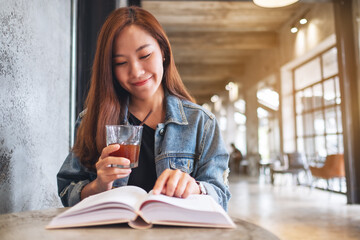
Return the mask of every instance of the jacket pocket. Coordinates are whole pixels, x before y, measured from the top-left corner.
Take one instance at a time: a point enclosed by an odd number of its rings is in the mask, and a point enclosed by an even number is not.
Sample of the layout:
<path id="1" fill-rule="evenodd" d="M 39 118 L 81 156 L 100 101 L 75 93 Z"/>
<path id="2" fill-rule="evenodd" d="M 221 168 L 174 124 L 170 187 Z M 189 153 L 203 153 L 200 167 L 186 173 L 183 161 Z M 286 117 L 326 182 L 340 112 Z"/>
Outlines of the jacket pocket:
<path id="1" fill-rule="evenodd" d="M 173 157 L 169 159 L 170 167 L 172 169 L 178 169 L 189 174 L 193 171 L 194 163 L 194 158 L 186 157 L 188 158 L 180 157 Z"/>

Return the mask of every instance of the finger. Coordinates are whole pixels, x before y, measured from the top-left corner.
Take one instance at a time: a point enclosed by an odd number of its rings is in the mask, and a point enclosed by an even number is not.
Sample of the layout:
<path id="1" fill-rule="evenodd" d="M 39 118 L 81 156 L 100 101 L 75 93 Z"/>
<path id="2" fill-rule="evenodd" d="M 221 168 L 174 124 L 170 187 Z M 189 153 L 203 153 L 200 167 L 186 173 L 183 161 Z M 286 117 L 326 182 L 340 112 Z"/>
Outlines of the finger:
<path id="1" fill-rule="evenodd" d="M 108 146 L 104 148 L 103 148 L 102 152 L 98 160 L 95 165 L 97 169 L 101 168 L 105 163 L 104 162 L 109 155 L 111 153 L 119 149 L 120 147 L 120 145 L 118 144 L 113 144 Z"/>
<path id="2" fill-rule="evenodd" d="M 110 176 L 114 176 L 123 175 L 121 176 L 128 175 L 130 173 L 131 173 L 132 170 L 129 168 L 125 169 L 119 168 L 110 168 L 110 169 L 107 175 Z"/>
<path id="3" fill-rule="evenodd" d="M 199 187 L 195 181 L 196 180 L 191 180 L 193 181 L 188 181 L 187 185 L 184 192 L 182 196 L 182 198 L 186 198 L 190 195 L 197 192 L 197 188 L 199 188 Z"/>
<path id="4" fill-rule="evenodd" d="M 131 169 L 127 169 L 111 168 L 104 168 L 106 169 L 101 169 L 98 173 L 97 179 L 98 178 L 99 178 L 101 182 L 106 184 L 119 178 L 123 178 L 127 176 L 131 173 Z"/>
<path id="5" fill-rule="evenodd" d="M 101 183 L 106 184 L 107 184 L 116 180 L 119 179 L 126 177 L 131 173 L 129 171 L 128 173 L 118 174 L 108 175 L 102 178 L 99 178 Z"/>
<path id="6" fill-rule="evenodd" d="M 126 172 L 121 174 L 117 174 L 113 176 L 114 178 L 114 180 L 126 177 L 131 173 L 131 169 Z"/>
<path id="7" fill-rule="evenodd" d="M 107 166 L 105 163 L 102 167 L 98 168 L 97 169 L 97 175 L 100 176 L 106 176 L 120 174 L 125 174 L 132 171 L 131 170 L 130 168 L 119 168 Z M 120 163 L 127 163 L 127 159 L 123 159 L 125 160 L 120 162 L 118 161 L 116 162 Z"/>
<path id="8" fill-rule="evenodd" d="M 101 154 L 101 158 L 103 159 L 110 155 L 113 152 L 120 149 L 120 144 L 112 144 L 104 148 L 103 149 Z"/>
<path id="9" fill-rule="evenodd" d="M 178 183 L 175 191 L 174 194 L 175 197 L 182 197 L 183 194 L 187 185 L 188 181 L 189 180 L 187 175 L 184 172 Z"/>
<path id="10" fill-rule="evenodd" d="M 173 170 L 167 181 L 166 186 L 166 195 L 169 196 L 174 196 L 174 193 L 177 187 L 179 181 L 182 175 L 182 172 L 179 170 L 175 170 L 174 172 Z"/>
<path id="11" fill-rule="evenodd" d="M 153 191 L 154 194 L 158 194 L 162 193 L 164 194 L 163 190 L 166 183 L 170 174 L 171 169 L 166 169 L 166 170 L 162 172 L 162 173 L 157 180 L 154 186 Z"/>
<path id="12" fill-rule="evenodd" d="M 126 158 L 120 157 L 114 157 L 110 156 L 103 159 L 96 164 L 96 168 L 98 169 L 106 167 L 115 167 L 118 165 L 123 167 L 120 168 L 129 168 L 130 164 L 130 160 Z M 128 166 L 129 167 L 124 167 L 124 166 Z"/>
<path id="13" fill-rule="evenodd" d="M 126 158 L 120 157 L 107 157 L 106 161 L 107 167 L 124 168 L 130 168 L 130 160 Z"/>

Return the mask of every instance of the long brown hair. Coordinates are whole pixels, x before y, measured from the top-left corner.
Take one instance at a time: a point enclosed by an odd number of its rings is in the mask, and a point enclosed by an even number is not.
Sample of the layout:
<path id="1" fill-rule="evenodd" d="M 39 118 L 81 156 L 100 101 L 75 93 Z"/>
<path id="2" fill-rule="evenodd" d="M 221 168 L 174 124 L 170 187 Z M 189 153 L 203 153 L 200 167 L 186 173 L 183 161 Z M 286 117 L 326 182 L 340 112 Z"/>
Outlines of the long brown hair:
<path id="1" fill-rule="evenodd" d="M 108 17 L 102 27 L 98 37 L 97 46 L 92 69 L 91 84 L 85 103 L 86 112 L 78 129 L 75 144 L 72 151 L 78 156 L 82 164 L 89 169 L 95 171 L 95 163 L 97 162 L 102 150 L 106 146 L 105 125 L 110 124 L 119 124 L 123 116 L 121 116 L 121 109 L 124 108 L 128 94 L 120 85 L 114 76 L 112 68 L 112 62 L 113 42 L 117 35 L 126 27 L 133 24 L 138 26 L 144 29 L 157 40 L 164 57 L 164 73 L 162 81 L 163 87 L 167 89 L 169 93 L 181 98 L 194 102 L 194 100 L 187 91 L 182 81 L 175 65 L 169 41 L 162 27 L 152 14 L 138 7 L 133 7 L 120 8 L 112 12 Z"/>

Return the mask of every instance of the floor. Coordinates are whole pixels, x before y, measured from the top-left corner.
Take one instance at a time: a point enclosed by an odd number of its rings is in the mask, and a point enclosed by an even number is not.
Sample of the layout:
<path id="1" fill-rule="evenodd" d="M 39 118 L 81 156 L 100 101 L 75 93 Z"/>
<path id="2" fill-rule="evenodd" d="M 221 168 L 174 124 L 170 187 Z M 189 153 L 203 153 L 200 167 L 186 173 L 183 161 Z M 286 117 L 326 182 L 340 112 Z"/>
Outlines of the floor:
<path id="1" fill-rule="evenodd" d="M 283 179 L 273 186 L 265 180 L 263 176 L 257 177 L 244 177 L 237 175 L 230 175 L 230 189 L 232 197 L 229 203 L 229 212 L 230 216 L 242 219 L 263 227 L 276 235 L 282 240 L 295 240 L 299 239 L 314 240 L 329 240 L 336 239 L 347 240 L 360 239 L 360 205 L 347 205 L 346 195 L 289 184 L 284 184 Z"/>

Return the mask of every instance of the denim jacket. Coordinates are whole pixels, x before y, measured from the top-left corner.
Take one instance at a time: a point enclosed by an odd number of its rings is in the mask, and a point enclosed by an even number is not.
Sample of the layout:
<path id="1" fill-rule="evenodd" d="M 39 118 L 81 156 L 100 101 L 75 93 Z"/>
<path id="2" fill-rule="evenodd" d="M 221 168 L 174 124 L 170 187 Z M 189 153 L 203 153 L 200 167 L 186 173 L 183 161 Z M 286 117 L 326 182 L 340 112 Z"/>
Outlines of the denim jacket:
<path id="1" fill-rule="evenodd" d="M 219 127 L 213 114 L 198 105 L 188 101 L 180 99 L 172 95 L 166 94 L 166 111 L 165 122 L 158 125 L 155 131 L 155 140 L 154 153 L 155 157 L 156 173 L 158 177 L 166 169 L 178 169 L 189 174 L 205 188 L 207 194 L 211 196 L 226 210 L 230 194 L 227 181 L 228 173 L 228 162 L 229 156 L 221 136 Z M 57 175 L 58 187 L 58 192 L 64 206 L 73 206 L 81 200 L 80 195 L 82 188 L 87 184 L 96 179 L 96 173 L 88 170 L 83 166 L 73 152 L 70 152 Z M 123 186 L 127 185 L 128 177 L 114 180 L 114 185 L 119 186 Z M 75 125 L 79 126 L 81 119 L 81 113 Z"/>

